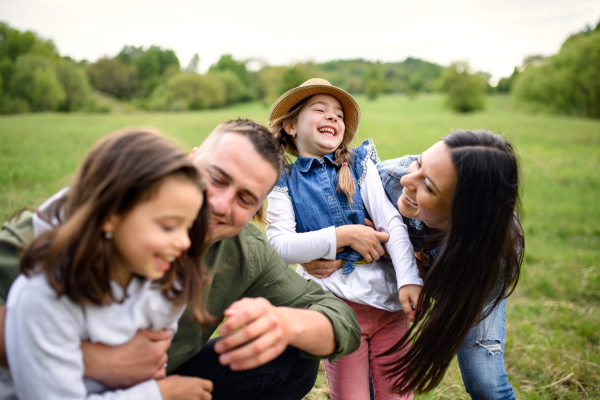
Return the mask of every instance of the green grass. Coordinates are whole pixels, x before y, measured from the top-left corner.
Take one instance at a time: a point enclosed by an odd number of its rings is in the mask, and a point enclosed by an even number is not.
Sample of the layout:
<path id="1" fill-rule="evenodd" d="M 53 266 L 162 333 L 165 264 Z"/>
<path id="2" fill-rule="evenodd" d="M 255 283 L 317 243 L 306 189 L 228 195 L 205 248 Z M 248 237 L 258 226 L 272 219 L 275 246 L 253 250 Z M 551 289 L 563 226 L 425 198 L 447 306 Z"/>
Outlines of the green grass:
<path id="1" fill-rule="evenodd" d="M 519 399 L 600 399 L 600 121 L 526 113 L 513 109 L 507 97 L 489 97 L 487 111 L 459 116 L 441 107 L 442 97 L 422 96 L 413 100 L 403 97 L 384 97 L 372 103 L 358 97 L 362 110 L 362 120 L 357 143 L 372 136 L 381 159 L 420 153 L 453 128 L 486 129 L 505 133 L 515 144 L 521 157 L 524 182 L 523 188 L 524 226 L 527 244 L 523 275 L 516 293 L 508 301 L 507 320 L 506 369 Z M 37 205 L 45 198 L 67 184 L 90 146 L 103 135 L 122 127 L 151 126 L 177 140 L 186 151 L 199 143 L 220 122 L 228 118 L 245 117 L 265 123 L 269 110 L 256 102 L 220 110 L 183 113 L 141 113 L 100 115 L 82 114 L 34 114 L 0 118 L 0 218 L 5 219 L 18 208 Z M 439 388 L 419 399 L 467 398 L 458 368 L 454 365 Z M 309 399 L 326 399 L 325 379 L 321 375 Z"/>

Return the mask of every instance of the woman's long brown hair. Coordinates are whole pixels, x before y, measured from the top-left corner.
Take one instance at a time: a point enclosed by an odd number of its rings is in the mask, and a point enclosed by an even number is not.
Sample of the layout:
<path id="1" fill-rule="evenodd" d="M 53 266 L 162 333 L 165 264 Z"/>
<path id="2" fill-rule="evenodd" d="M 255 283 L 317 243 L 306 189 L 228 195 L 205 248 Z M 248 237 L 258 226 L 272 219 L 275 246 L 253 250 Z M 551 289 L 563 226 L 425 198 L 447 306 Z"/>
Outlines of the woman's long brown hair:
<path id="1" fill-rule="evenodd" d="M 150 199 L 167 177 L 177 177 L 194 183 L 205 196 L 205 187 L 199 174 L 185 154 L 171 142 L 151 131 L 144 129 L 133 129 L 114 133 L 99 141 L 90 151 L 80 168 L 70 189 L 39 215 L 47 221 L 57 225 L 47 233 L 33 240 L 24 251 L 21 261 L 21 270 L 26 275 L 39 272 L 44 273 L 49 283 L 59 296 L 66 295 L 75 303 L 102 305 L 115 301 L 110 284 L 110 269 L 114 261 L 114 249 L 110 240 L 105 238 L 102 231 L 103 223 L 112 215 L 125 215 L 139 203 Z M 207 278 L 201 259 L 206 243 L 208 212 L 206 196 L 203 205 L 189 232 L 191 247 L 173 262 L 172 266 L 158 282 L 164 294 L 177 305 L 188 303 L 195 317 L 203 324 L 211 319 L 203 307 L 202 290 Z"/>
<path id="2" fill-rule="evenodd" d="M 415 322 L 391 352 L 396 351 L 412 342 L 412 346 L 402 357 L 392 364 L 389 373 L 395 393 L 404 394 L 411 392 L 422 393 L 432 390 L 440 383 L 450 363 L 462 344 L 468 332 L 473 326 L 487 317 L 504 298 L 513 292 L 519 279 L 524 249 L 524 238 L 518 215 L 520 207 L 518 162 L 513 147 L 501 135 L 480 131 L 458 131 L 447 135 L 441 140 L 450 148 L 452 160 L 457 172 L 457 180 L 451 210 L 451 229 L 446 235 L 443 249 L 426 277 L 416 310 Z M 498 294 L 484 311 L 486 300 L 494 290 L 498 281 L 500 286 Z"/>

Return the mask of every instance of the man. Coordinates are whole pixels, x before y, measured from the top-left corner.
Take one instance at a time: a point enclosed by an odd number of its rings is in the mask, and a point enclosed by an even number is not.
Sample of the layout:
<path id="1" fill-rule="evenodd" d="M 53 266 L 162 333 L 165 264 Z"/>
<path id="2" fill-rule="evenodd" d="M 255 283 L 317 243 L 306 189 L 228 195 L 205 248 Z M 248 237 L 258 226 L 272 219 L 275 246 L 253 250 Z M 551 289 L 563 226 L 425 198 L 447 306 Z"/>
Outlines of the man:
<path id="1" fill-rule="evenodd" d="M 311 389 L 317 374 L 318 358 L 336 359 L 355 350 L 359 342 L 359 330 L 355 314 L 341 301 L 330 294 L 324 293 L 319 285 L 301 278 L 286 266 L 258 228 L 248 223 L 254 214 L 260 210 L 267 195 L 282 174 L 284 163 L 279 145 L 265 128 L 249 120 L 236 120 L 219 125 L 191 156 L 208 185 L 207 196 L 210 207 L 210 245 L 204 257 L 205 264 L 211 268 L 212 283 L 205 288 L 206 308 L 211 315 L 228 317 L 219 330 L 225 338 L 209 340 L 217 325 L 211 325 L 202 329 L 187 311 L 182 318 L 168 353 L 168 373 L 201 377 L 214 383 L 213 398 L 301 399 Z M 133 340 L 123 346 L 113 347 L 88 343 L 83 346 L 86 375 L 113 387 L 128 386 L 153 377 L 159 379 L 165 375 L 166 349 L 170 343 L 170 332 L 141 331 Z M 5 300 L 8 287 L 18 272 L 18 258 L 15 253 L 32 238 L 30 214 L 24 214 L 19 220 L 6 223 L 0 235 L 0 296 Z M 3 322 L 4 306 L 0 311 Z"/>

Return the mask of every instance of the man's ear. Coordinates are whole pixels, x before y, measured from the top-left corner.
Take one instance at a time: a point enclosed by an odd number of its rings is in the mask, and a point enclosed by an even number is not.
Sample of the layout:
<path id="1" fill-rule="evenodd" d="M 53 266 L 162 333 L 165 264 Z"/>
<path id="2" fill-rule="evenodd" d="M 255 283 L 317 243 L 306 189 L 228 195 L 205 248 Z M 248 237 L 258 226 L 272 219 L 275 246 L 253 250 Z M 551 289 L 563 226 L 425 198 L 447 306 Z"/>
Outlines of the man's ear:
<path id="1" fill-rule="evenodd" d="M 195 156 L 198 151 L 198 147 L 194 147 L 188 156 L 188 159 L 192 161 L 194 160 Z"/>
<path id="2" fill-rule="evenodd" d="M 284 120 L 283 123 L 283 127 L 286 133 L 294 138 L 296 134 L 295 127 L 295 126 L 292 120 Z"/>

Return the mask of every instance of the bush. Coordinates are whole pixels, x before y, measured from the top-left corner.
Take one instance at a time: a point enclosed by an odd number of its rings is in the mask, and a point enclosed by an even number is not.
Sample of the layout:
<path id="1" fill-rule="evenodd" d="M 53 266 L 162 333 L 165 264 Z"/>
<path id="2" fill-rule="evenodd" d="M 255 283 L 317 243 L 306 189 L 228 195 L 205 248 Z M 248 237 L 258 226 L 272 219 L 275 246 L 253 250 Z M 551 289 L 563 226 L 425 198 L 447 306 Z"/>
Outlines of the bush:
<path id="1" fill-rule="evenodd" d="M 152 110 L 166 110 L 181 111 L 186 109 L 193 110 L 221 107 L 227 104 L 227 87 L 223 80 L 219 79 L 217 73 L 210 73 L 206 75 L 201 75 L 194 73 L 182 73 L 171 76 L 166 83 L 158 86 L 153 92 L 148 103 L 148 108 Z"/>
<path id="2" fill-rule="evenodd" d="M 55 71 L 49 60 L 38 55 L 27 54 L 19 57 L 15 64 L 15 68 L 10 85 L 10 91 L 13 96 L 27 101 L 32 111 L 52 111 L 57 110 L 63 101 L 65 101 L 66 95 L 60 83 L 57 78 Z"/>
<path id="3" fill-rule="evenodd" d="M 75 111 L 83 109 L 87 106 L 91 99 L 91 87 L 87 76 L 83 68 L 71 61 L 62 59 L 56 64 L 56 74 L 59 81 L 62 85 L 66 95 L 65 99 L 59 108 L 62 111 Z"/>
<path id="4" fill-rule="evenodd" d="M 229 105 L 237 103 L 249 99 L 247 88 L 238 76 L 233 72 L 229 70 L 222 70 L 224 71 L 210 72 L 206 74 L 206 78 L 221 81 L 225 87 L 226 104 Z"/>
<path id="5" fill-rule="evenodd" d="M 488 85 L 484 77 L 479 74 L 473 74 L 469 73 L 469 67 L 468 63 L 454 63 L 443 71 L 438 84 L 440 91 L 447 94 L 446 105 L 455 111 L 463 113 L 480 110 L 485 107 L 485 95 Z"/>
<path id="6" fill-rule="evenodd" d="M 95 63 L 91 64 L 86 67 L 86 71 L 94 88 L 102 92 L 113 96 L 119 99 L 129 99 L 135 96 L 140 91 L 140 82 L 138 78 L 138 72 L 136 67 L 132 65 L 125 65 L 117 58 L 112 59 L 106 58 L 102 58 Z"/>
<path id="7" fill-rule="evenodd" d="M 28 103 L 25 99 L 15 98 L 4 92 L 0 97 L 0 114 L 12 114 L 25 113 L 31 111 Z"/>
<path id="8" fill-rule="evenodd" d="M 558 54 L 552 56 L 540 63 L 528 65 L 515 82 L 513 92 L 516 101 L 525 105 L 530 108 L 564 114 L 592 118 L 600 118 L 600 31 L 593 31 L 573 35 L 565 41 Z"/>

